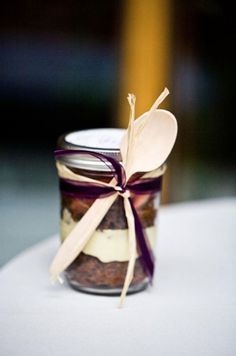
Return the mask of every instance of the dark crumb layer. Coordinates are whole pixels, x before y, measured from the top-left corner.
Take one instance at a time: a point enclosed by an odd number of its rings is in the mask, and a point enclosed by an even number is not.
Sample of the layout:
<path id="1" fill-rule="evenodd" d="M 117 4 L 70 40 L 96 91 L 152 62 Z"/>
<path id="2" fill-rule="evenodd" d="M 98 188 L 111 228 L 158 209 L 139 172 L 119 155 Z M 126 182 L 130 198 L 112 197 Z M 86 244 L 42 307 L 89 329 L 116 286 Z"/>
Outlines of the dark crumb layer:
<path id="1" fill-rule="evenodd" d="M 109 210 L 97 228 L 101 230 L 106 229 L 127 229 L 127 223 L 124 210 L 123 201 L 123 197 L 118 197 Z M 63 215 L 63 211 L 65 208 L 68 209 L 71 214 L 74 221 L 79 221 L 83 216 L 92 204 L 94 200 L 88 199 L 76 199 L 62 194 L 61 201 L 61 215 Z M 138 199 L 144 199 L 144 202 L 140 206 L 136 207 L 136 209 L 142 223 L 143 228 L 149 227 L 154 225 L 154 221 L 157 213 L 154 202 L 154 198 L 152 195 L 144 197 L 141 196 L 134 198 L 134 204 L 139 203 Z"/>
<path id="2" fill-rule="evenodd" d="M 105 263 L 101 262 L 98 258 L 88 255 L 81 253 L 74 262 L 70 265 L 66 271 L 67 278 L 71 281 L 77 282 L 85 287 L 98 288 L 122 288 L 125 278 L 127 270 L 128 262 L 111 262 Z M 140 258 L 137 258 L 135 264 L 134 277 L 131 286 L 138 284 L 144 281 L 146 277 L 141 264 Z"/>
<path id="3" fill-rule="evenodd" d="M 121 289 L 124 283 L 128 265 L 128 262 L 120 262 L 114 261 L 106 263 L 101 262 L 98 258 L 81 253 L 67 269 L 66 272 L 66 276 L 69 282 L 73 286 L 80 285 L 81 287 L 90 288 L 94 290 L 103 290 L 106 294 L 106 290 Z M 154 225 L 154 221 L 156 217 L 155 200 L 155 195 L 148 194 L 146 195 L 141 195 L 131 196 L 133 203 L 140 218 L 143 228 L 146 228 Z M 109 210 L 97 228 L 98 230 L 113 229 L 111 230 L 122 229 L 127 229 L 127 224 L 122 197 L 118 197 Z M 93 200 L 84 198 L 77 199 L 61 194 L 61 207 L 62 217 L 64 209 L 68 209 L 71 214 L 74 221 L 79 221 L 93 203 Z M 142 284 L 148 280 L 141 264 L 140 258 L 137 258 L 135 264 L 134 277 L 131 286 L 135 287 Z"/>

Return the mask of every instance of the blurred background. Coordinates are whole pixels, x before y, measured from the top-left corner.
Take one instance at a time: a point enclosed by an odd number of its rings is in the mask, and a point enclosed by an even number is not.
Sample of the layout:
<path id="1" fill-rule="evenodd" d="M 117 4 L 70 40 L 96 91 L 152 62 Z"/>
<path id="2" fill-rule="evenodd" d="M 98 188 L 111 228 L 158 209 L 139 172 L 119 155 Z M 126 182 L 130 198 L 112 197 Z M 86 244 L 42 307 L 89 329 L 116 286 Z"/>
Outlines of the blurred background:
<path id="1" fill-rule="evenodd" d="M 179 126 L 178 140 L 170 158 L 164 188 L 163 203 L 172 203 L 193 200 L 235 196 L 236 192 L 235 138 L 234 91 L 235 60 L 234 55 L 234 20 L 233 3 L 217 0 L 119 0 L 82 1 L 78 0 L 14 1 L 2 3 L 0 15 L 0 114 L 2 125 L 0 144 L 0 215 L 1 233 L 0 266 L 20 251 L 58 231 L 59 213 L 59 199 L 56 173 L 53 155 L 57 137 L 64 132 L 95 127 L 126 127 L 128 118 L 127 92 L 134 92 L 137 97 L 137 115 L 147 110 L 166 85 L 172 94 L 161 106 L 176 114 Z"/>

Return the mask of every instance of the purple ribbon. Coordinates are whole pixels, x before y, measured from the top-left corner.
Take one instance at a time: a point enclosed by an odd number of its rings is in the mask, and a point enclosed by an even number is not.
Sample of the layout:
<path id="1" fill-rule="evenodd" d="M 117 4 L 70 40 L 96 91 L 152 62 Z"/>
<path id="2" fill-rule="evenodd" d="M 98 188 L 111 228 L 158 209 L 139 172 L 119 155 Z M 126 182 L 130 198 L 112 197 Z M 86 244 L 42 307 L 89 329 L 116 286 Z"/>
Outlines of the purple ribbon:
<path id="1" fill-rule="evenodd" d="M 162 177 L 135 180 L 131 182 L 126 182 L 125 171 L 121 163 L 115 159 L 100 153 L 81 150 L 55 150 L 55 158 L 57 159 L 64 156 L 73 155 L 87 155 L 95 157 L 107 165 L 116 179 L 117 185 L 120 189 L 119 191 L 123 193 L 127 190 L 135 194 L 141 195 L 142 194 L 153 194 L 161 190 Z M 60 189 L 62 193 L 75 198 L 89 198 L 94 199 L 106 197 L 114 194 L 115 188 L 94 183 L 86 182 L 81 182 L 63 178 L 60 178 Z M 129 199 L 134 218 L 136 238 L 141 255 L 140 256 L 145 273 L 152 279 L 154 272 L 154 257 L 151 249 L 145 236 L 141 221 L 135 208 L 131 196 Z M 111 166 L 107 164 L 108 161 L 111 165 Z"/>

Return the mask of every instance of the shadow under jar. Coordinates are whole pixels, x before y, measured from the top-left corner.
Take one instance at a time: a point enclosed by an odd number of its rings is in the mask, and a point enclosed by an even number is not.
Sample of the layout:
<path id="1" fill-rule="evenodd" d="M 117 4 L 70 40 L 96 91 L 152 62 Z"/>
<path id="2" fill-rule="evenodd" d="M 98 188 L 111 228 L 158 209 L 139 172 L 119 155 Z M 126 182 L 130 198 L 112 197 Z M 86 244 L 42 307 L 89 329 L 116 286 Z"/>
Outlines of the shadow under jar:
<path id="1" fill-rule="evenodd" d="M 128 228 L 123 203 L 123 198 L 119 195 L 118 197 L 100 223 L 83 250 L 79 255 L 65 271 L 65 275 L 68 282 L 71 287 L 80 291 L 94 294 L 109 295 L 117 295 L 121 293 L 127 270 L 129 256 L 128 241 Z M 119 148 L 121 139 L 124 133 L 123 129 L 94 129 L 74 132 L 70 133 L 59 138 L 58 145 L 58 149 L 70 149 L 83 150 L 101 153 L 121 161 L 121 157 Z M 103 163 L 95 157 L 74 155 L 57 158 L 60 162 L 66 165 L 69 169 L 75 173 L 104 182 L 109 182 L 114 176 L 111 165 Z M 156 219 L 160 198 L 160 192 L 153 194 L 131 195 L 132 200 L 141 221 L 149 246 L 153 249 L 155 245 L 156 233 Z M 61 214 L 60 229 L 61 241 L 63 242 L 71 231 L 93 203 L 95 199 L 79 198 L 75 198 L 61 192 Z M 128 290 L 128 294 L 134 293 L 142 290 L 147 287 L 149 279 L 145 273 L 139 255 L 138 250 L 136 260 L 133 279 Z M 133 177 L 133 179 L 138 178 L 141 174 Z"/>

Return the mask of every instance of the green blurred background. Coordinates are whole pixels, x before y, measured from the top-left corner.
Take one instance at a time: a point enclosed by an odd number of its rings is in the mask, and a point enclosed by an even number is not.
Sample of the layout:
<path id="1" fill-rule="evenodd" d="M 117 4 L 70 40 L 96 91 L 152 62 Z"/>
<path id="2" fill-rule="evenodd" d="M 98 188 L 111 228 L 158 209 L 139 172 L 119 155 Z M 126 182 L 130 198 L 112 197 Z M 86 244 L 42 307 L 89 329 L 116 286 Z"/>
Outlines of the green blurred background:
<path id="1" fill-rule="evenodd" d="M 221 0 L 195 1 L 160 0 L 92 1 L 30 1 L 24 0 L 20 2 L 14 1 L 2 3 L 0 15 L 0 110 L 2 125 L 0 147 L 0 213 L 1 233 L 0 266 L 20 251 L 58 231 L 59 209 L 59 200 L 53 154 L 57 137 L 67 131 L 96 127 L 123 127 L 128 120 L 126 98 L 127 91 L 135 91 L 140 113 L 149 108 L 165 85 L 169 88 L 171 95 L 168 101 L 161 106 L 174 112 L 178 120 L 179 132 L 177 143 L 169 161 L 163 200 L 166 204 L 191 200 L 236 196 L 235 140 L 234 93 L 235 60 L 234 55 L 234 19 L 233 4 Z"/>

